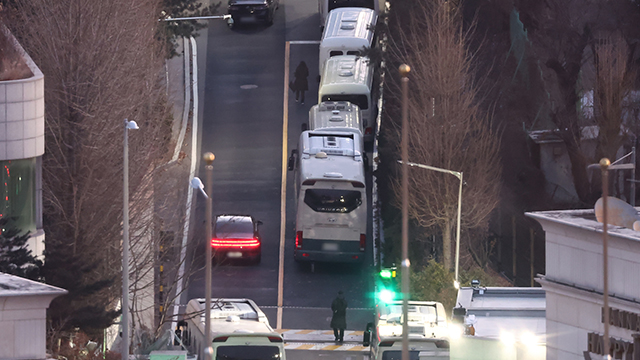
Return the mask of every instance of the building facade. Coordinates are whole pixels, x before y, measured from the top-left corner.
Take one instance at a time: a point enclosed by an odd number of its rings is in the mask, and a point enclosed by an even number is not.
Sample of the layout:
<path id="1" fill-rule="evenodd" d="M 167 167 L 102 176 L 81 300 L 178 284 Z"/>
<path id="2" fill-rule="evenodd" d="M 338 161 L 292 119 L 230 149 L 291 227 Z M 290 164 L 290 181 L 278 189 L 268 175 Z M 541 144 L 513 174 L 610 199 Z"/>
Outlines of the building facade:
<path id="1" fill-rule="evenodd" d="M 536 219 L 542 226 L 546 234 L 546 274 L 537 278 L 546 293 L 547 360 L 569 360 L 600 359 L 604 353 L 603 288 L 604 271 L 603 264 L 603 225 L 597 221 L 593 210 L 573 210 L 526 213 L 530 217 Z M 628 228 L 608 225 L 608 267 L 610 320 L 609 324 L 610 344 L 609 352 L 614 359 L 635 359 L 640 357 L 640 343 L 634 347 L 634 334 L 640 333 L 640 233 Z"/>
<path id="2" fill-rule="evenodd" d="M 5 219 L 0 231 L 12 227 L 30 234 L 28 245 L 34 255 L 41 257 L 44 249 L 44 232 L 42 226 L 42 180 L 41 159 L 44 153 L 45 144 L 44 91 L 44 76 L 37 66 L 6 28 L 2 27 L 0 33 L 5 46 L 9 51 L 2 51 L 3 63 L 15 64 L 0 71 L 0 219 Z"/>

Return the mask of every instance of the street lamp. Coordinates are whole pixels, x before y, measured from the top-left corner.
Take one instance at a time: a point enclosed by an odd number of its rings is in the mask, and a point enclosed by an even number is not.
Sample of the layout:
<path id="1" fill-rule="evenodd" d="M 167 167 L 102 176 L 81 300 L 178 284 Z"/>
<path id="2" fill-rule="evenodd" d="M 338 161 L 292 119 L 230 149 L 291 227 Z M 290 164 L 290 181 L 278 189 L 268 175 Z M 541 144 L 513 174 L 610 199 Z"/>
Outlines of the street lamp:
<path id="1" fill-rule="evenodd" d="M 435 171 L 439 172 L 446 173 L 456 176 L 460 181 L 458 197 L 457 219 L 456 232 L 456 242 L 455 265 L 455 273 L 454 288 L 459 289 L 460 285 L 458 276 L 459 272 L 459 258 L 460 236 L 461 205 L 462 193 L 463 177 L 463 173 L 431 166 L 415 163 L 410 162 L 406 162 L 406 164 L 413 167 L 417 167 Z M 402 164 L 403 163 L 402 159 L 397 161 Z"/>
<path id="2" fill-rule="evenodd" d="M 128 147 L 128 130 L 135 130 L 139 128 L 136 122 L 124 119 L 124 150 L 123 173 L 123 245 L 122 268 L 122 336 L 123 341 L 121 359 L 128 360 L 129 354 L 129 290 L 129 170 Z"/>
<path id="3" fill-rule="evenodd" d="M 402 103 L 401 154 L 405 166 L 402 167 L 402 259 L 401 265 L 402 269 L 401 276 L 402 304 L 402 314 L 403 318 L 402 325 L 402 343 L 401 360 L 409 360 L 408 335 L 409 328 L 408 325 L 408 301 L 410 288 L 409 277 L 410 261 L 408 257 L 408 167 L 406 166 L 408 159 L 408 88 L 410 67 L 406 64 L 403 64 L 398 68 L 401 75 Z"/>
<path id="4" fill-rule="evenodd" d="M 208 152 L 203 155 L 206 166 L 206 190 L 204 190 L 202 182 L 198 177 L 194 177 L 190 183 L 192 188 L 199 189 L 206 198 L 206 237 L 205 241 L 206 247 L 205 272 L 205 342 L 207 346 L 205 349 L 204 360 L 212 360 L 212 354 L 211 321 L 211 304 L 212 260 L 212 251 L 211 247 L 212 231 L 212 200 L 211 196 L 212 192 L 213 168 L 212 163 L 216 157 L 212 152 Z"/>

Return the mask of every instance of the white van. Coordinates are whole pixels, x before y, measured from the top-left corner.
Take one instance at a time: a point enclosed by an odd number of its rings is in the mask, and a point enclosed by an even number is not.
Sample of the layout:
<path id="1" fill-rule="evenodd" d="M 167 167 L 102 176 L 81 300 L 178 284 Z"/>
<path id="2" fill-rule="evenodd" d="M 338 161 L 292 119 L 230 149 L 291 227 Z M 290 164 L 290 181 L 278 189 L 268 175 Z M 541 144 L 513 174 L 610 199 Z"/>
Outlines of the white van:
<path id="1" fill-rule="evenodd" d="M 410 360 L 449 360 L 449 332 L 448 323 L 444 307 L 441 303 L 433 301 L 408 301 L 408 317 Z M 374 332 L 371 336 L 371 360 L 399 360 L 402 347 L 402 332 L 403 328 L 402 301 L 393 301 L 387 304 L 382 303 L 376 305 L 376 312 Z"/>
<path id="2" fill-rule="evenodd" d="M 309 112 L 309 119 L 308 130 L 325 130 L 338 131 L 355 132 L 361 136 L 365 133 L 361 118 L 361 112 L 358 106 L 347 101 L 328 101 L 312 106 Z M 365 141 L 373 141 L 373 136 L 368 139 L 364 138 Z"/>
<path id="3" fill-rule="evenodd" d="M 212 359 L 260 360 L 285 359 L 285 354 L 282 336 L 276 332 L 270 327 L 267 317 L 251 299 L 212 299 L 211 306 Z M 204 359 L 204 352 L 207 346 L 204 334 L 205 316 L 205 298 L 191 299 L 187 305 L 185 319 L 178 324 L 182 327 L 180 334 L 181 340 L 191 353 L 198 355 L 198 359 Z"/>
<path id="4" fill-rule="evenodd" d="M 378 15 L 385 10 L 385 6 L 386 0 L 319 0 L 318 4 L 320 17 L 320 27 L 324 26 L 329 13 L 333 10 L 339 8 L 349 7 L 358 8 L 365 8 L 369 9 L 374 10 L 376 15 Z"/>
<path id="5" fill-rule="evenodd" d="M 370 48 L 374 43 L 374 38 L 377 15 L 373 10 L 364 8 L 340 8 L 332 11 L 327 18 L 319 49 L 319 74 L 323 73 L 324 65 L 327 59 L 334 56 L 343 55 L 354 55 L 363 56 L 362 52 L 363 48 Z"/>
<path id="6" fill-rule="evenodd" d="M 374 129 L 376 128 L 375 124 L 377 113 L 375 98 L 376 92 L 372 93 L 373 81 L 373 70 L 369 58 L 350 55 L 342 55 L 329 58 L 326 63 L 324 71 L 319 88 L 318 103 L 329 101 L 348 101 L 360 107 L 361 113 L 362 125 L 364 129 L 364 137 L 372 140 L 375 135 Z"/>
<path id="7" fill-rule="evenodd" d="M 299 262 L 349 262 L 362 263 L 365 256 L 368 208 L 362 140 L 358 133 L 321 130 L 305 131 L 301 134 L 298 149 L 292 151 L 288 168 L 295 171 L 294 178 L 296 201 L 296 210 L 294 259 Z"/>

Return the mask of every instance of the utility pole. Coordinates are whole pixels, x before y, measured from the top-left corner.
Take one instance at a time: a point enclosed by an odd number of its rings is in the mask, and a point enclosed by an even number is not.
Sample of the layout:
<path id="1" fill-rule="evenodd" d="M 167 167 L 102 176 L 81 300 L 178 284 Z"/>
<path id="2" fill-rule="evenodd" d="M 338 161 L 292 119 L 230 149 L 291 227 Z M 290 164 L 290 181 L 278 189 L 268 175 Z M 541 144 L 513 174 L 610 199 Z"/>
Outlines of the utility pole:
<path id="1" fill-rule="evenodd" d="M 409 278 L 410 262 L 408 256 L 408 158 L 408 87 L 410 67 L 404 63 L 398 68 L 402 77 L 402 138 L 401 142 L 402 162 L 402 229 L 402 277 L 401 282 L 403 303 L 402 310 L 403 317 L 402 322 L 402 345 L 401 360 L 409 360 L 408 341 L 408 309 L 409 287 Z"/>

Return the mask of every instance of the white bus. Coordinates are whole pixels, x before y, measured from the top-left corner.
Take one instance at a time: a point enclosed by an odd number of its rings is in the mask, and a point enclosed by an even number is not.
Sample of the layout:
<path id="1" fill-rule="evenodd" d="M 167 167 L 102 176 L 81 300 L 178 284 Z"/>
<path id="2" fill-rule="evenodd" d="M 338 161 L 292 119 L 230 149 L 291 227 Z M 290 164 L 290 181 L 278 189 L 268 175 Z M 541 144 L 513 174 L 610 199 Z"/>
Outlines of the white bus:
<path id="1" fill-rule="evenodd" d="M 346 132 L 320 130 L 318 131 L 305 131 L 301 134 L 298 149 L 293 151 L 289 161 L 289 170 L 295 170 L 294 180 L 297 205 L 296 210 L 296 232 L 294 258 L 299 262 L 363 262 L 366 246 L 366 232 L 368 210 L 365 183 L 365 170 L 363 158 L 363 143 L 359 134 Z"/>
<path id="2" fill-rule="evenodd" d="M 372 47 L 374 43 L 375 28 L 377 20 L 377 15 L 373 10 L 364 8 L 340 8 L 332 11 L 328 16 L 319 47 L 319 74 L 323 74 L 324 65 L 327 59 L 334 56 L 345 55 L 352 55 L 363 56 L 362 49 Z"/>
<path id="3" fill-rule="evenodd" d="M 211 311 L 211 328 L 212 336 L 213 360 L 278 360 L 285 359 L 285 354 L 282 336 L 271 328 L 265 315 L 251 299 L 213 299 Z M 205 319 L 205 298 L 191 299 L 186 306 L 185 320 L 180 322 L 181 328 L 181 340 L 191 353 L 198 355 L 198 359 L 204 359 L 204 352 L 207 346 L 204 335 Z"/>

